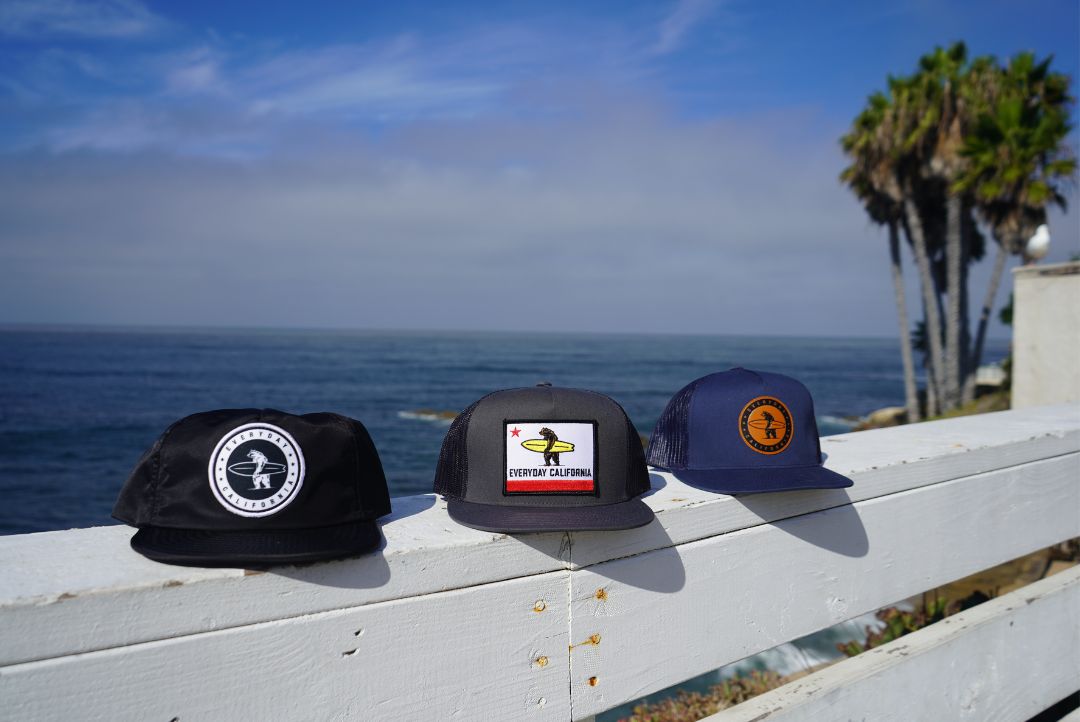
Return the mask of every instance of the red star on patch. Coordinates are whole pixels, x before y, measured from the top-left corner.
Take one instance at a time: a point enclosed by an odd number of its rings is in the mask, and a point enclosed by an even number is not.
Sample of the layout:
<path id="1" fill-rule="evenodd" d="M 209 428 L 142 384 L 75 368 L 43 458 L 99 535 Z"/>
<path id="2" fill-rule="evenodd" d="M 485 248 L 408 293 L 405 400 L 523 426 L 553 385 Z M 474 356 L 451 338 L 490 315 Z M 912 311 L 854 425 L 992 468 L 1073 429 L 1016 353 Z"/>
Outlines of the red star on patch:
<path id="1" fill-rule="evenodd" d="M 520 431 L 522 431 L 515 426 L 515 428 L 511 430 L 511 433 L 513 437 L 519 437 Z"/>

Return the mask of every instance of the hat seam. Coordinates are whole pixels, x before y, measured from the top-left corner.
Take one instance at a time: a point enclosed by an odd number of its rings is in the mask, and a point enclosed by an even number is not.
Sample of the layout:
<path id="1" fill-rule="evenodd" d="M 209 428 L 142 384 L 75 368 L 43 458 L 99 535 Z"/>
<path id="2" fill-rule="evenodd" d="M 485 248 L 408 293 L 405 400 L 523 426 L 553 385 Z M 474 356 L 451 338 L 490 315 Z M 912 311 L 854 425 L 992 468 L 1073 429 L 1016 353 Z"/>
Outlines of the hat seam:
<path id="1" fill-rule="evenodd" d="M 469 484 L 469 442 L 472 423 L 472 417 L 481 407 L 483 402 L 490 397 L 500 393 L 505 390 L 495 390 L 484 395 L 464 408 L 454 420 L 469 412 L 469 418 L 463 421 L 464 427 L 462 457 L 464 461 L 461 477 L 460 499 L 464 500 L 467 496 Z M 511 390 L 518 390 L 531 387 L 519 387 Z"/>
<path id="2" fill-rule="evenodd" d="M 357 476 L 357 481 L 353 483 L 354 500 L 356 513 L 364 513 L 363 504 L 361 498 L 359 485 L 358 481 L 361 467 L 361 458 L 359 444 L 355 430 L 349 422 L 341 415 L 335 414 L 336 420 L 343 426 L 345 431 L 352 443 L 355 464 L 354 471 Z"/>
<path id="3" fill-rule="evenodd" d="M 150 494 L 151 498 L 150 511 L 150 517 L 145 524 L 152 525 L 157 518 L 159 510 L 159 490 L 161 483 L 160 475 L 162 467 L 161 461 L 161 457 L 166 445 L 166 441 L 176 427 L 183 419 L 174 422 L 165 430 L 157 442 L 157 449 L 154 455 L 154 460 L 153 485 Z"/>
<path id="4" fill-rule="evenodd" d="M 686 457 L 687 463 L 691 458 L 693 436 L 690 432 L 693 421 L 696 400 L 697 396 L 696 392 L 703 379 L 708 377 L 702 377 L 691 382 L 690 397 L 687 411 L 685 432 L 686 440 Z"/>

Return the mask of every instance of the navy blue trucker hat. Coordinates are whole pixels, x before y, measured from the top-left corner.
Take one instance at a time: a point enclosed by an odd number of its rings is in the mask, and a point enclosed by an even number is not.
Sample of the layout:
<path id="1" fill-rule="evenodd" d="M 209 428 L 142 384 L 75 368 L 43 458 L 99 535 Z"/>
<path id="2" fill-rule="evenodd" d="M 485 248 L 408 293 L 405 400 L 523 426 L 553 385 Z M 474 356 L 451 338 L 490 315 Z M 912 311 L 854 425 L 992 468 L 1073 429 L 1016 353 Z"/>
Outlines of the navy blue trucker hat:
<path id="1" fill-rule="evenodd" d="M 696 379 L 674 395 L 659 418 L 650 441 L 647 457 L 649 465 L 669 471 L 678 479 L 690 485 L 726 494 L 756 493 L 816 488 L 842 488 L 852 486 L 852 480 L 823 467 L 819 438 L 811 395 L 802 383 L 785 375 L 736 368 Z"/>
<path id="2" fill-rule="evenodd" d="M 639 434 L 621 406 L 607 396 L 592 391 L 541 386 L 498 391 L 487 395 L 464 410 L 452 423 L 444 440 L 434 480 L 434 491 L 447 497 L 449 515 L 464 526 L 504 533 L 580 530 L 611 530 L 638 527 L 653 521 L 653 512 L 639 497 L 651 488 Z"/>
<path id="3" fill-rule="evenodd" d="M 132 549 L 156 561 L 180 565 L 258 567 L 309 562 L 355 555 L 378 548 L 382 537 L 374 519 L 390 513 L 390 499 L 380 459 L 368 432 L 359 421 L 332 413 L 294 415 L 270 409 L 213 410 L 185 417 L 169 427 L 138 462 L 119 495 L 112 516 L 139 529 L 131 539 Z"/>

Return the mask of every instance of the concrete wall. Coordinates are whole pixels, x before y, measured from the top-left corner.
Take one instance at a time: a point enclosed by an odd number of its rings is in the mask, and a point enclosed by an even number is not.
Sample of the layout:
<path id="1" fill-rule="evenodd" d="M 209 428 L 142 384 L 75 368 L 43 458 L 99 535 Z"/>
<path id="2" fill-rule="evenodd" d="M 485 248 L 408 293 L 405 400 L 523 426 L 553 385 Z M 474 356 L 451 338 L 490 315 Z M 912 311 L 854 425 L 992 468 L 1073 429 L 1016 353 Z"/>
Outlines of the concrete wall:
<path id="1" fill-rule="evenodd" d="M 1016 408 L 1039 405 L 1080 402 L 1080 262 L 1020 267 L 1014 270 L 1014 352 L 1012 406 Z"/>

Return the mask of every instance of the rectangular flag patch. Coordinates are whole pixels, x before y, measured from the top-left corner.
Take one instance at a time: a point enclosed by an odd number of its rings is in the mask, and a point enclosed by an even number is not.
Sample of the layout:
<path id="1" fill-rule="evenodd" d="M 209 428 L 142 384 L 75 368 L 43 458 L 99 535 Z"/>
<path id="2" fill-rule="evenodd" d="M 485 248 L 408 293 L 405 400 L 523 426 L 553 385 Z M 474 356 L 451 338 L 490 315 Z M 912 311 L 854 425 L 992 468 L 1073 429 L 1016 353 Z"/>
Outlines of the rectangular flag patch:
<path id="1" fill-rule="evenodd" d="M 506 494 L 596 494 L 595 471 L 596 462 L 595 449 L 596 426 L 593 422 L 517 421 L 508 421 L 505 425 Z"/>

